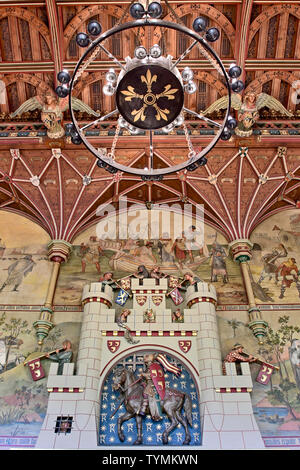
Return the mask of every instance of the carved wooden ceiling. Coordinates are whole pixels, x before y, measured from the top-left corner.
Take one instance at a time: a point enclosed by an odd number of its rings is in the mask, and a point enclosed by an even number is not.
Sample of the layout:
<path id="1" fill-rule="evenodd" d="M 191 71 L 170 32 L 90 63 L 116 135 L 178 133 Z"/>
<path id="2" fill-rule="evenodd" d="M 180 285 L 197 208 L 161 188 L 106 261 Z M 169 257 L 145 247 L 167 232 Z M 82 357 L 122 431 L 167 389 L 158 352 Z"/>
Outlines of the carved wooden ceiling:
<path id="1" fill-rule="evenodd" d="M 43 90 L 55 88 L 57 72 L 65 68 L 72 71 L 83 50 L 76 45 L 75 35 L 84 30 L 92 18 L 99 20 L 105 31 L 121 19 L 130 19 L 127 12 L 130 2 L 57 0 L 13 0 L 0 3 L 0 78 L 6 86 L 6 102 L 0 105 L 0 209 L 23 214 L 39 224 L 54 238 L 64 238 L 71 242 L 75 235 L 97 221 L 96 207 L 106 202 L 113 203 L 117 209 L 119 196 L 126 196 L 130 204 L 138 202 L 204 204 L 206 221 L 224 234 L 227 239 L 247 238 L 255 227 L 268 216 L 286 208 L 296 208 L 300 199 L 300 122 L 298 112 L 299 105 L 293 97 L 296 82 L 300 79 L 300 2 L 245 0 L 215 1 L 209 4 L 202 1 L 163 2 L 163 18 L 183 22 L 190 27 L 197 16 L 207 16 L 210 26 L 219 26 L 222 36 L 213 46 L 227 67 L 234 61 L 243 67 L 246 91 L 264 92 L 278 99 L 294 116 L 288 119 L 264 109 L 251 137 L 243 138 L 235 136 L 228 142 L 219 143 L 209 155 L 207 165 L 192 172 L 184 172 L 165 177 L 162 183 L 146 183 L 133 176 L 118 173 L 112 176 L 96 166 L 95 158 L 82 146 L 72 146 L 67 137 L 58 141 L 49 139 L 42 124 L 39 111 L 33 111 L 13 120 L 9 117 L 20 105 Z M 199 92 L 189 97 L 189 109 L 203 110 L 225 93 L 224 85 L 209 63 L 195 49 L 182 64 L 192 66 L 197 80 Z M 170 32 L 154 31 L 151 35 L 135 30 L 131 33 L 126 32 L 113 40 L 109 45 L 115 56 L 122 61 L 138 42 L 150 47 L 157 41 L 172 57 L 178 57 L 186 47 L 185 39 Z M 109 61 L 103 54 L 90 66 L 76 86 L 76 95 L 97 112 L 113 110 L 111 99 L 101 93 Z M 184 158 L 187 152 L 183 137 L 175 134 L 168 137 L 161 137 L 155 150 L 155 157 L 162 167 Z M 147 156 L 144 138 L 124 134 L 118 143 L 117 158 L 127 162 L 139 161 L 142 166 Z M 98 128 L 94 141 L 101 147 L 109 148 L 112 142 L 114 125 L 113 121 L 105 128 Z M 207 128 L 200 132 L 196 124 L 191 122 L 189 127 L 198 147 L 205 145 Z"/>

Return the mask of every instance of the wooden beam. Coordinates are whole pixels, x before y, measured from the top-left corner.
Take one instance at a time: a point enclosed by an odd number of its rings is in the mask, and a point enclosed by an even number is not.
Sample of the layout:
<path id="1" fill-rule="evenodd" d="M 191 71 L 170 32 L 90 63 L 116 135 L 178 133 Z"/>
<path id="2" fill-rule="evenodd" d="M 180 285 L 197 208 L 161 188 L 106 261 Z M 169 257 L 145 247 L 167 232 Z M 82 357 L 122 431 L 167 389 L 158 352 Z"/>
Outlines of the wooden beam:
<path id="1" fill-rule="evenodd" d="M 57 81 L 57 76 L 58 72 L 62 70 L 63 56 L 63 49 L 62 32 L 60 28 L 57 8 L 55 0 L 46 0 L 47 13 L 48 17 L 49 27 L 51 37 L 52 47 L 52 55 L 54 62 L 54 67 L 55 73 L 54 82 L 56 87 Z"/>
<path id="2" fill-rule="evenodd" d="M 284 54 L 285 48 L 289 14 L 288 13 L 284 13 L 280 15 L 277 40 L 276 48 L 275 57 L 279 59 L 284 58 Z M 277 99 L 279 99 L 280 92 L 281 80 L 277 78 L 273 80 L 272 84 L 271 95 L 275 97 Z"/>

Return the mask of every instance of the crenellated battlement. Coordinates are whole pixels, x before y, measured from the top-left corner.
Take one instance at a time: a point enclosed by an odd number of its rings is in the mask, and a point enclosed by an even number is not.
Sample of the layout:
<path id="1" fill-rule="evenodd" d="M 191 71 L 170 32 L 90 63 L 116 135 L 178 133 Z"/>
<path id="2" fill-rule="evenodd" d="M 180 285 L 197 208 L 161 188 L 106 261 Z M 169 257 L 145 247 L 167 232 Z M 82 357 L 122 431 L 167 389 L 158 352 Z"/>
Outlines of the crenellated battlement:
<path id="1" fill-rule="evenodd" d="M 87 284 L 83 287 L 82 298 L 82 302 L 89 300 L 87 299 L 96 298 L 101 298 L 105 300 L 111 305 L 113 301 L 113 291 L 111 287 L 107 284 L 100 282 Z"/>
<path id="2" fill-rule="evenodd" d="M 253 384 L 250 370 L 248 362 L 243 362 L 239 365 L 241 369 L 241 375 L 238 375 L 237 367 L 237 363 L 225 363 L 226 375 L 220 375 L 218 370 L 218 374 L 213 376 L 214 386 L 217 392 L 237 392 L 235 391 L 244 392 L 252 392 Z"/>
<path id="3" fill-rule="evenodd" d="M 168 289 L 168 281 L 167 279 L 163 279 L 147 278 L 141 280 L 137 278 L 132 278 L 131 283 L 131 287 L 133 294 L 137 291 L 144 290 L 167 291 Z"/>
<path id="4" fill-rule="evenodd" d="M 217 295 L 215 287 L 211 284 L 209 284 L 205 282 L 199 282 L 195 284 L 188 287 L 186 293 L 186 301 L 188 305 L 192 300 L 197 299 L 201 300 L 202 298 L 205 303 L 205 299 L 211 299 L 211 301 L 216 302 L 217 302 Z"/>
<path id="5" fill-rule="evenodd" d="M 62 374 L 58 375 L 57 373 L 58 369 L 58 363 L 52 363 L 50 367 L 47 384 L 47 388 L 49 392 L 65 392 L 82 392 L 86 385 L 86 377 L 87 367 L 83 364 L 79 367 L 76 375 L 74 375 L 74 363 L 65 363 L 63 366 L 63 370 Z"/>

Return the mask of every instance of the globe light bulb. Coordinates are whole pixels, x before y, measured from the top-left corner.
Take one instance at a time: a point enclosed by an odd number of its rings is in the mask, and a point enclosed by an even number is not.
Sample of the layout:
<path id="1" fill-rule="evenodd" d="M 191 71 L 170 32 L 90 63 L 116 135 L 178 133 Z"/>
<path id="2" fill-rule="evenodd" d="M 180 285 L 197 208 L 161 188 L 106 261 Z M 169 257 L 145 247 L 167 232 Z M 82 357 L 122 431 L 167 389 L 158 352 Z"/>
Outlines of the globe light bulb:
<path id="1" fill-rule="evenodd" d="M 69 72 L 67 70 L 63 70 L 57 74 L 57 78 L 58 80 L 61 84 L 65 84 L 69 83 L 69 82 L 71 78 Z"/>
<path id="2" fill-rule="evenodd" d="M 148 15 L 152 18 L 158 18 L 161 16 L 162 12 L 162 7 L 160 3 L 156 2 L 152 2 L 148 7 L 148 12 L 147 10 Z"/>
<path id="3" fill-rule="evenodd" d="M 69 90 L 67 86 L 65 85 L 61 85 L 57 87 L 55 91 L 58 96 L 58 97 L 63 98 L 67 97 L 69 93 Z"/>
<path id="4" fill-rule="evenodd" d="M 240 67 L 235 64 L 231 64 L 230 68 L 229 69 L 228 74 L 230 77 L 231 78 L 237 78 L 241 75 L 242 71 L 241 67 Z"/>
<path id="5" fill-rule="evenodd" d="M 196 84 L 191 79 L 184 87 L 185 92 L 188 94 L 192 94 L 196 92 L 197 88 Z"/>
<path id="6" fill-rule="evenodd" d="M 210 42 L 214 42 L 219 39 L 220 35 L 220 33 L 218 29 L 213 27 L 207 30 L 205 36 L 206 40 Z"/>
<path id="7" fill-rule="evenodd" d="M 90 39 L 86 33 L 80 32 L 82 33 L 78 33 L 76 37 L 76 43 L 81 47 L 87 47 L 90 43 Z"/>
<path id="8" fill-rule="evenodd" d="M 130 125 L 129 124 L 128 128 L 131 134 L 134 135 L 138 134 L 139 133 L 139 129 L 134 126 Z"/>
<path id="9" fill-rule="evenodd" d="M 105 77 L 107 81 L 108 82 L 115 83 L 117 79 L 117 76 L 114 70 L 115 69 L 109 69 L 105 76 Z"/>
<path id="10" fill-rule="evenodd" d="M 194 31 L 198 33 L 201 32 L 205 31 L 207 27 L 207 23 L 208 25 L 206 18 L 202 17 L 199 17 L 195 19 L 193 23 L 193 27 Z"/>
<path id="11" fill-rule="evenodd" d="M 184 121 L 184 117 L 182 115 L 178 115 L 180 116 L 176 116 L 178 117 L 173 121 L 174 125 L 175 126 L 177 127 L 182 125 Z"/>
<path id="12" fill-rule="evenodd" d="M 168 133 L 172 131 L 173 130 L 175 126 L 174 127 L 174 123 L 171 123 L 166 126 L 162 128 L 162 130 L 164 133 Z"/>
<path id="13" fill-rule="evenodd" d="M 145 15 L 145 11 L 143 5 L 139 3 L 133 3 L 131 6 L 129 11 L 131 16 L 135 19 L 141 19 Z"/>
<path id="14" fill-rule="evenodd" d="M 162 52 L 161 47 L 160 49 L 159 45 L 155 44 L 155 45 L 151 47 L 150 52 L 150 56 L 153 58 L 159 58 L 161 56 Z"/>
<path id="15" fill-rule="evenodd" d="M 141 46 L 139 46 L 135 49 L 134 54 L 134 55 L 137 59 L 141 60 L 144 59 L 147 55 L 147 51 L 145 47 Z"/>
<path id="16" fill-rule="evenodd" d="M 221 134 L 221 140 L 226 141 L 230 139 L 232 134 L 231 134 L 230 130 L 226 127 L 225 126 Z"/>
<path id="17" fill-rule="evenodd" d="M 122 117 L 119 117 L 118 122 L 119 126 L 123 128 L 127 128 L 128 124 L 126 120 Z"/>
<path id="18" fill-rule="evenodd" d="M 115 88 L 110 84 L 112 83 L 108 83 L 103 86 L 103 93 L 107 96 L 113 96 L 115 92 Z"/>
<path id="19" fill-rule="evenodd" d="M 189 81 L 193 79 L 194 75 L 193 71 L 188 67 L 185 67 L 182 72 L 182 79 L 185 81 Z"/>
<path id="20" fill-rule="evenodd" d="M 89 23 L 87 28 L 90 35 L 91 34 L 93 36 L 97 36 L 101 34 L 102 28 L 99 22 L 95 20 L 94 20 Z"/>
<path id="21" fill-rule="evenodd" d="M 233 92 L 237 93 L 241 92 L 244 88 L 244 83 L 240 80 L 233 79 L 231 84 L 231 88 Z"/>

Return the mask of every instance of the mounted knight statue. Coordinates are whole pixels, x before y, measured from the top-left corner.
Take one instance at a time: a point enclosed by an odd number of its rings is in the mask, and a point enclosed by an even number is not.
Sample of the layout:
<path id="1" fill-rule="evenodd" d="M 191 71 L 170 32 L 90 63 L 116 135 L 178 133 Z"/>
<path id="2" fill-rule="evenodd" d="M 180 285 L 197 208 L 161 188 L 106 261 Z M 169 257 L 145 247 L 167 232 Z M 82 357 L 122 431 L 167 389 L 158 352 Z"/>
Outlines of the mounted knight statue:
<path id="1" fill-rule="evenodd" d="M 123 367 L 117 369 L 113 378 L 113 389 L 123 391 L 124 397 L 120 404 L 124 403 L 127 412 L 118 418 L 118 435 L 121 442 L 126 439 L 122 430 L 122 424 L 135 416 L 137 427 L 138 435 L 134 445 L 142 444 L 143 440 L 142 429 L 142 417 L 149 413 L 154 421 L 158 421 L 162 419 L 161 412 L 166 413 L 171 422 L 170 426 L 163 432 L 162 439 L 163 444 L 168 444 L 168 435 L 176 428 L 179 423 L 185 428 L 185 439 L 182 445 L 188 445 L 192 439 L 187 425 L 192 426 L 192 402 L 189 395 L 179 390 L 166 387 L 165 384 L 164 369 L 178 376 L 181 372 L 179 368 L 170 363 L 164 355 L 160 354 L 149 353 L 144 356 L 145 371 L 143 371 L 137 380 L 133 372 Z M 186 413 L 181 414 L 182 407 Z"/>

